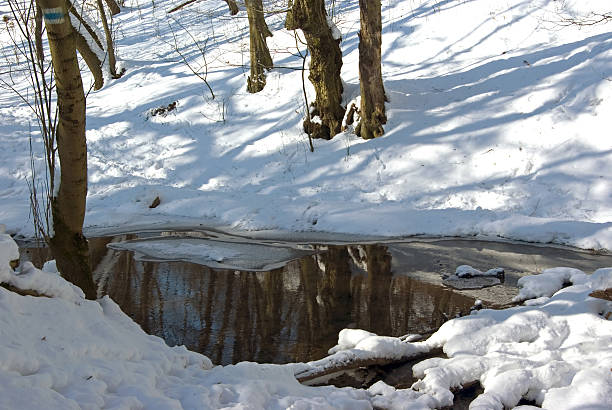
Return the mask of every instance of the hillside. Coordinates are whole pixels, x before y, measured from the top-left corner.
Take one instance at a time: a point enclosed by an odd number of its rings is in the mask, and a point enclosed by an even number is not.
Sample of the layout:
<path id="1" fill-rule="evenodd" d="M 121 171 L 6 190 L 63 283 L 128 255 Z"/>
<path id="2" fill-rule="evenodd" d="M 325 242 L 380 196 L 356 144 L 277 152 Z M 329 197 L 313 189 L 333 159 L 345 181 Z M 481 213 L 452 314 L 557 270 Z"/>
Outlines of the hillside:
<path id="1" fill-rule="evenodd" d="M 444 235 L 497 237 L 574 245 L 585 248 L 612 248 L 612 145 L 608 116 L 612 109 L 612 35 L 610 22 L 589 26 L 565 25 L 565 18 L 588 18 L 593 11 L 607 11 L 605 1 L 534 1 L 502 0 L 444 1 L 391 0 L 383 2 L 383 68 L 389 120 L 382 138 L 365 142 L 347 131 L 328 141 L 316 140 L 314 153 L 309 153 L 307 137 L 301 130 L 304 107 L 299 56 L 293 34 L 283 28 L 284 13 L 266 16 L 273 35 L 268 41 L 276 67 L 268 75 L 266 88 L 256 95 L 245 92 L 248 69 L 248 29 L 245 11 L 231 18 L 224 2 L 198 1 L 170 14 L 166 13 L 180 1 L 127 1 L 124 10 L 115 18 L 117 55 L 126 72 L 120 80 L 108 80 L 102 90 L 88 93 L 87 117 L 89 160 L 89 191 L 85 230 L 166 224 L 178 226 L 204 225 L 243 230 L 315 231 L 378 235 Z M 29 172 L 28 136 L 38 137 L 29 110 L 13 93 L 0 93 L 0 220 L 13 233 L 32 235 L 26 179 Z M 335 1 L 334 20 L 342 34 L 343 70 L 346 102 L 358 96 L 358 7 L 354 1 Z M 190 69 L 204 71 L 216 98 Z M 165 115 L 153 115 L 153 110 L 176 103 L 176 108 Z M 282 9 L 284 3 L 265 2 L 270 9 Z M 161 197 L 160 207 L 148 209 L 156 196 Z M 42 157 L 37 151 L 35 161 L 42 168 Z M 315 93 L 307 81 L 310 102 Z M 196 39 L 205 55 L 193 44 Z"/>

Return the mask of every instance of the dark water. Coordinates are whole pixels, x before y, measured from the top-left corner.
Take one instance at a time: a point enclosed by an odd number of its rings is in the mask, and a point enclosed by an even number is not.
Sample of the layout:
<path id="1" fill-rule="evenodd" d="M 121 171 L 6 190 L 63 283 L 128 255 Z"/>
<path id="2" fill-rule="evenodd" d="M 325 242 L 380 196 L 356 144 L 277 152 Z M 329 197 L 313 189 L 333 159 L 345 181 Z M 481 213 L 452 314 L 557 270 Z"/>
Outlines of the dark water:
<path id="1" fill-rule="evenodd" d="M 312 246 L 310 255 L 291 261 L 281 268 L 262 272 L 216 269 L 188 262 L 143 261 L 136 259 L 133 252 L 109 249 L 108 243 L 151 237 L 147 234 L 90 239 L 90 250 L 94 274 L 102 294 L 108 294 L 147 332 L 161 337 L 170 345 L 184 345 L 209 357 L 218 365 L 249 361 L 279 363 L 308 361 L 324 357 L 337 340 L 338 332 L 344 328 L 360 328 L 382 335 L 400 336 L 409 333 L 425 333 L 438 327 L 449 318 L 468 313 L 476 298 L 483 299 L 487 306 L 504 305 L 517 293 L 514 285 L 520 276 L 556 266 L 572 266 L 591 273 L 597 267 L 612 266 L 612 257 L 564 248 L 546 248 L 529 245 L 462 240 L 449 240 L 379 244 Z M 506 283 L 485 290 L 460 292 L 444 287 L 441 282 L 441 274 L 454 272 L 455 266 L 468 264 L 482 270 L 500 266 L 506 270 Z M 22 259 L 29 259 L 39 266 L 49 257 L 48 251 L 22 247 Z M 176 235 L 168 231 L 159 237 Z M 183 232 L 180 237 L 194 236 Z"/>
<path id="2" fill-rule="evenodd" d="M 116 251 L 109 271 L 115 272 L 104 286 L 104 293 L 109 294 L 146 332 L 160 336 L 170 345 L 183 345 L 209 356 L 217 365 L 249 361 L 279 363 L 314 360 L 325 356 L 329 348 L 336 344 L 339 330 L 348 327 L 362 328 L 383 335 L 400 336 L 404 334 L 426 332 L 441 325 L 446 317 L 469 311 L 474 299 L 446 289 L 391 272 L 391 255 L 383 244 L 360 246 L 329 246 L 318 254 L 291 262 L 285 267 L 265 272 L 250 272 L 230 270 L 215 270 L 204 266 L 182 262 L 147 262 L 134 260 L 132 252 Z"/>

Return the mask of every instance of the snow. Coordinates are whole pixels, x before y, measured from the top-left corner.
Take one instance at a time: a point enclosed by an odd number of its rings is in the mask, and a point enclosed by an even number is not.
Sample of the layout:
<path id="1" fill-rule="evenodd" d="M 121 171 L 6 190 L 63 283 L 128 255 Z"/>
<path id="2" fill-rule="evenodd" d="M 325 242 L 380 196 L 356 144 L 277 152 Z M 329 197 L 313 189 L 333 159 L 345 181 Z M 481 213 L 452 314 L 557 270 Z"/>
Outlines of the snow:
<path id="1" fill-rule="evenodd" d="M 468 277 L 485 276 L 497 276 L 504 273 L 503 268 L 494 268 L 490 269 L 485 272 L 479 271 L 481 270 L 476 269 L 469 265 L 461 265 L 456 268 L 455 275 L 460 278 Z"/>
<path id="2" fill-rule="evenodd" d="M 113 18 L 119 62 L 128 70 L 120 80 L 107 79 L 104 89 L 88 93 L 87 122 L 89 181 L 86 232 L 102 229 L 121 231 L 144 225 L 205 225 L 237 230 L 311 231 L 377 235 L 476 236 L 561 244 L 597 249 L 612 249 L 612 142 L 608 134 L 608 114 L 612 106 L 609 23 L 583 27 L 559 25 L 564 16 L 589 16 L 592 11 L 607 11 L 604 1 L 484 0 L 439 3 L 427 0 L 393 0 L 383 4 L 383 75 L 388 98 L 385 136 L 365 142 L 346 131 L 330 141 L 315 141 L 315 152 L 311 154 L 301 123 L 304 115 L 301 72 L 279 67 L 301 67 L 292 33 L 283 29 L 283 14 L 265 16 L 274 36 L 268 39 L 277 67 L 268 73 L 266 89 L 253 95 L 246 92 L 248 36 L 247 18 L 229 17 L 224 3 L 195 2 L 169 15 L 165 12 L 180 2 L 128 0 L 122 12 Z M 24 180 L 29 173 L 28 135 L 34 136 L 35 164 L 42 172 L 43 158 L 30 111 L 14 94 L 5 91 L 0 98 L 0 218 L 10 233 L 31 236 L 33 229 L 28 219 L 29 192 Z M 346 103 L 358 97 L 358 8 L 349 0 L 335 1 L 334 21 L 341 36 Z M 177 46 L 195 68 L 202 64 L 202 54 L 194 48 L 191 36 L 206 45 L 207 79 L 216 94 L 215 99 L 176 54 Z M 149 117 L 149 111 L 176 101 L 178 107 L 166 116 Z M 0 33 L 0 47 L 7 48 L 5 28 Z M 314 90 L 307 80 L 308 100 L 314 101 Z M 161 205 L 151 210 L 148 205 L 159 195 Z M 84 74 L 86 88 L 92 77 Z"/>
<path id="3" fill-rule="evenodd" d="M 114 21 L 118 57 L 127 71 L 121 79 L 108 79 L 101 90 L 87 94 L 89 186 L 85 230 L 125 231 L 142 226 L 204 226 L 243 231 L 327 232 L 391 236 L 410 235 L 484 237 L 570 245 L 599 251 L 612 250 L 612 144 L 608 127 L 612 103 L 612 37 L 609 24 L 563 27 L 563 17 L 579 18 L 610 11 L 608 1 L 563 1 L 476 0 L 470 1 L 391 0 L 383 4 L 383 75 L 388 98 L 385 136 L 367 142 L 346 131 L 330 141 L 315 141 L 313 154 L 301 126 L 304 114 L 301 71 L 277 68 L 268 73 L 266 89 L 254 96 L 246 92 L 248 33 L 245 18 L 228 18 L 225 3 L 196 2 L 168 17 L 166 11 L 180 3 L 175 0 L 129 0 Z M 476 380 L 485 388 L 471 408 L 513 408 L 524 397 L 547 409 L 612 408 L 612 387 L 612 303 L 588 296 L 594 290 L 612 287 L 612 267 L 589 274 L 564 266 L 520 279 L 517 300 L 525 305 L 498 311 L 483 309 L 447 322 L 426 341 L 416 342 L 355 330 L 344 330 L 329 357 L 308 363 L 281 365 L 240 364 L 214 368 L 208 358 L 180 347 L 168 347 L 161 339 L 146 334 L 108 298 L 86 301 L 81 291 L 62 279 L 51 264 L 41 270 L 26 262 L 15 270 L 9 262 L 18 258 L 17 246 L 6 232 L 27 236 L 34 234 L 29 214 L 30 135 L 34 143 L 33 161 L 39 175 L 44 175 L 40 138 L 29 107 L 5 87 L 8 83 L 25 96 L 27 85 L 8 46 L 10 23 L 0 28 L 2 91 L 0 103 L 0 281 L 12 289 L 30 290 L 47 297 L 23 296 L 0 286 L 0 408 L 347 408 L 433 408 L 452 405 L 454 389 Z M 367 389 L 301 386 L 293 376 L 296 372 L 311 372 L 355 359 L 413 357 L 440 347 L 447 356 L 421 360 L 413 369 L 419 380 L 409 389 L 396 389 L 380 382 Z M 345 102 L 358 96 L 358 8 L 349 0 L 336 1 L 335 25 L 342 41 Z M 274 36 L 268 40 L 277 67 L 301 67 L 293 35 L 283 29 L 282 13 L 266 17 Z M 154 249 L 190 258 L 196 253 L 209 262 L 225 262 L 242 253 L 235 248 L 173 247 L 167 241 Z M 207 80 L 215 90 L 215 99 L 176 54 L 176 47 L 185 51 L 188 61 L 197 65 L 203 56 L 192 48 L 194 37 L 206 42 Z M 178 101 L 177 108 L 165 116 L 149 117 L 150 110 Z M 309 102 L 315 100 L 313 87 L 306 83 Z M 155 197 L 162 199 L 158 208 L 148 208 Z M 84 73 L 86 89 L 93 79 Z M 0 14 L 9 15 L 4 1 Z"/>
<path id="4" fill-rule="evenodd" d="M 572 268 L 562 268 L 554 268 L 545 270 L 539 275 L 520 278 L 518 282 L 519 289 L 519 294 L 514 299 L 514 301 L 521 301 L 533 298 L 549 297 L 563 287 L 567 283 L 573 283 L 577 276 L 584 275 L 580 270 Z"/>
<path id="5" fill-rule="evenodd" d="M 9 268 L 11 262 L 19 259 L 19 253 L 17 245 L 11 237 L 11 236 L 0 231 L 0 268 L 2 272 Z M 6 266 L 1 265 L 6 263 Z"/>
<path id="6" fill-rule="evenodd" d="M 487 287 L 498 285 L 502 282 L 499 278 L 503 278 L 504 272 L 504 268 L 493 268 L 483 272 L 469 265 L 461 265 L 457 267 L 454 275 L 444 275 L 443 283 L 446 285 L 456 289 L 464 290 L 469 289 L 481 289 Z"/>
<path id="7" fill-rule="evenodd" d="M 580 283 L 557 292 L 537 306 L 527 306 L 498 311 L 481 309 L 472 315 L 446 322 L 426 343 L 442 347 L 449 359 L 436 358 L 423 361 L 414 367 L 415 375 L 423 378 L 412 387 L 435 396 L 440 405 L 452 404 L 452 388 L 478 379 L 486 391 L 471 404 L 476 408 L 501 408 L 515 406 L 522 396 L 532 400 L 544 408 L 576 408 L 581 407 L 606 408 L 612 404 L 612 377 L 609 372 L 612 361 L 612 323 L 602 317 L 612 310 L 612 303 L 591 298 L 587 295 L 593 290 L 610 285 L 612 269 L 601 269 L 589 275 L 565 268 L 550 269 L 559 276 L 570 276 Z M 584 379 L 595 379 L 593 395 L 585 396 Z M 568 402 L 558 399 L 567 394 Z M 541 274 L 527 278 L 539 278 Z"/>

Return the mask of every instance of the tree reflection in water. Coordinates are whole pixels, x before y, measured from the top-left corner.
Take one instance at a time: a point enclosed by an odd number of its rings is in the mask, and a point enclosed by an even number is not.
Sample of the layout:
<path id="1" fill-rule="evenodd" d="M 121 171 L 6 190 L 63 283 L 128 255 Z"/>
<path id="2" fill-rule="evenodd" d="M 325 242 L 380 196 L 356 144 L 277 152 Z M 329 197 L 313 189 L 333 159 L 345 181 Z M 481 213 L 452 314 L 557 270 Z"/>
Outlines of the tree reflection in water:
<path id="1" fill-rule="evenodd" d="M 215 363 L 226 364 L 247 361 L 279 363 L 311 360 L 323 357 L 336 342 L 339 330 L 348 327 L 366 329 L 382 335 L 398 335 L 424 332 L 439 326 L 446 316 L 467 311 L 474 300 L 443 288 L 412 279 L 391 270 L 391 255 L 385 245 L 366 245 L 318 247 L 318 254 L 290 263 L 285 267 L 266 272 L 250 272 L 226 270 L 214 270 L 204 266 L 181 262 L 137 262 L 130 252 L 109 250 L 97 269 L 115 273 L 100 283 L 104 293 L 109 295 L 146 331 L 164 338 L 169 345 L 183 344 L 210 357 Z"/>

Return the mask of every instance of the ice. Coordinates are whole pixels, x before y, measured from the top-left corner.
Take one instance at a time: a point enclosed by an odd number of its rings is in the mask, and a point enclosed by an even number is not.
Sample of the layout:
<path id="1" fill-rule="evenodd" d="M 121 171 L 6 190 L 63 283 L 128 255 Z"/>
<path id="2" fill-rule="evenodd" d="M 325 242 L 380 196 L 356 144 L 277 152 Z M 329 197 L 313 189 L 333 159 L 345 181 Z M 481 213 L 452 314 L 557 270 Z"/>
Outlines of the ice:
<path id="1" fill-rule="evenodd" d="M 137 252 L 137 258 L 142 260 L 173 261 L 183 261 L 201 264 L 211 267 L 229 269 L 238 269 L 254 271 L 266 271 L 284 265 L 289 261 L 312 254 L 312 251 L 286 246 L 236 242 L 198 238 L 170 238 L 163 236 L 119 242 L 114 242 L 108 245 L 111 249 L 127 250 Z"/>

